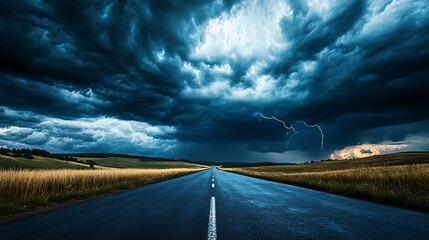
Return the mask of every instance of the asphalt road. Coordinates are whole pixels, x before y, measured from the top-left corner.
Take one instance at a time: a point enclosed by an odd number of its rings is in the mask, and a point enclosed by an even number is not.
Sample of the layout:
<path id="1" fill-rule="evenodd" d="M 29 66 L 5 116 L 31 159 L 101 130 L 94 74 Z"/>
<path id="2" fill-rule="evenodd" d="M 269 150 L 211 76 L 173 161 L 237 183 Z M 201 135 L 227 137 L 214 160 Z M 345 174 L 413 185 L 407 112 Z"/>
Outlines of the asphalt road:
<path id="1" fill-rule="evenodd" d="M 213 168 L 201 172 L 151 185 L 75 204 L 0 224 L 0 239 L 165 239 L 429 239 L 429 215 L 421 213 L 302 188 L 258 179 L 222 171 Z"/>

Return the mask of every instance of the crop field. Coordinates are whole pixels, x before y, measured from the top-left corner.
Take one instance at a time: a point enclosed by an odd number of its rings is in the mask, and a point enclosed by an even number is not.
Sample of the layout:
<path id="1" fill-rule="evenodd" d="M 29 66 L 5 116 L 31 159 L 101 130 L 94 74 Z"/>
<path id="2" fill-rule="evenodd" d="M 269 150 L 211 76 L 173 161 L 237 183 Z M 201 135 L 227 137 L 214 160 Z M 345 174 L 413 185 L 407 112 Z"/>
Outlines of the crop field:
<path id="1" fill-rule="evenodd" d="M 206 166 L 185 162 L 179 161 L 143 161 L 139 159 L 135 158 L 108 157 L 104 158 L 88 158 L 78 157 L 78 160 L 84 160 L 82 161 L 91 160 L 95 162 L 97 166 L 107 167 L 114 168 L 132 168 L 155 169 L 159 169 L 180 168 L 205 168 Z"/>
<path id="2" fill-rule="evenodd" d="M 51 206 L 72 200 L 83 199 L 100 194 L 112 192 L 123 189 L 131 188 L 161 181 L 196 172 L 203 169 L 192 169 L 183 168 L 179 169 L 109 169 L 87 170 L 69 170 L 64 169 L 58 170 L 0 170 L 0 218 L 19 213 L 34 210 L 41 207 Z"/>
<path id="3" fill-rule="evenodd" d="M 428 153 L 399 153 L 352 160 L 319 162 L 309 164 L 234 168 L 223 168 L 221 169 L 255 177 L 290 184 L 324 191 L 357 198 L 429 212 L 429 170 Z"/>
<path id="4" fill-rule="evenodd" d="M 43 207 L 51 206 L 73 200 L 82 199 L 101 194 L 153 183 L 184 175 L 206 169 L 206 166 L 179 161 L 142 161 L 136 158 L 118 158 L 114 157 L 98 158 L 77 158 L 84 162 L 88 160 L 96 162 L 95 170 L 90 170 L 89 165 L 77 162 L 61 160 L 48 157 L 44 157 L 35 155 L 33 159 L 0 155 L 0 162 L 0 215 L 0 219 L 14 214 L 31 211 Z"/>

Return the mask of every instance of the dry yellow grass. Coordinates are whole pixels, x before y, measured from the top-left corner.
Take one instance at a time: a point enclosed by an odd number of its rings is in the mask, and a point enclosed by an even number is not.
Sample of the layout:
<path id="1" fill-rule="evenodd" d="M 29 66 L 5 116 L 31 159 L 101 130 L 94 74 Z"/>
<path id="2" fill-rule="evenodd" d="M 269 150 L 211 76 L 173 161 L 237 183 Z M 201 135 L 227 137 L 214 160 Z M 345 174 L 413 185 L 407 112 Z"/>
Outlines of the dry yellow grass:
<path id="1" fill-rule="evenodd" d="M 258 168 L 226 168 L 222 170 L 231 171 L 242 174 L 265 179 L 301 186 L 364 199 L 410 208 L 426 211 L 429 211 L 429 164 L 416 164 L 414 165 L 358 168 L 354 169 L 317 172 L 287 173 L 271 171 L 258 171 Z"/>
<path id="2" fill-rule="evenodd" d="M 0 170 L 0 216 L 3 216 L 33 210 L 41 206 L 48 206 L 75 199 L 81 199 L 95 195 L 152 183 L 199 171 L 202 169 L 185 169 L 109 169 L 87 170 L 73 170 L 69 169 L 53 170 Z"/>

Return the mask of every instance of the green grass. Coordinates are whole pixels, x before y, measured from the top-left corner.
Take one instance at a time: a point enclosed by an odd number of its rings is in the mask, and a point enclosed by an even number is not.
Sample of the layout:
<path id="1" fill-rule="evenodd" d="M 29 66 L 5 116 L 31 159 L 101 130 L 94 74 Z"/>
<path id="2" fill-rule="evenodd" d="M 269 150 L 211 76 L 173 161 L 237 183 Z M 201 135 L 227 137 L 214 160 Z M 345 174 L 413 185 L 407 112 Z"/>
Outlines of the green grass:
<path id="1" fill-rule="evenodd" d="M 263 179 L 295 185 L 362 199 L 413 209 L 429 212 L 429 152 L 422 152 L 420 153 L 400 153 L 383 155 L 353 160 L 335 161 L 298 165 L 268 166 L 252 167 L 230 168 L 222 168 L 225 170 Z"/>
<path id="2" fill-rule="evenodd" d="M 122 158 L 118 157 L 118 158 L 114 157 L 98 158 L 83 158 L 79 157 L 78 160 L 90 160 L 95 161 L 97 166 L 109 167 L 114 168 L 134 168 L 153 169 L 157 169 L 180 168 L 205 168 L 206 166 L 190 163 L 179 161 L 142 161 L 136 158 Z"/>
<path id="3" fill-rule="evenodd" d="M 38 156 L 34 156 L 34 159 L 30 159 L 15 157 L 6 156 L 0 155 L 0 169 L 10 169 L 8 168 L 15 169 L 87 169 L 88 165 L 72 162 L 45 157 Z"/>

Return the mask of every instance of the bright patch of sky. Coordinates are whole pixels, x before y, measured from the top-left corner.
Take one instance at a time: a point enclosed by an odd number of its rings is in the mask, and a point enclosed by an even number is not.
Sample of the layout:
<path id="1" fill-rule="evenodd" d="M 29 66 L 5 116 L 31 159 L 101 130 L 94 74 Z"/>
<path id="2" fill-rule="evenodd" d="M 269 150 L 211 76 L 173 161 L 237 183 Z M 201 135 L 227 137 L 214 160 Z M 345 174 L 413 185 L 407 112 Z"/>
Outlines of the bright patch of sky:
<path id="1" fill-rule="evenodd" d="M 110 152 L 120 151 L 125 145 L 127 149 L 137 152 L 146 151 L 167 151 L 176 144 L 176 140 L 170 139 L 169 135 L 176 132 L 176 127 L 160 125 L 152 125 L 145 122 L 122 120 L 110 117 L 84 118 L 70 120 L 48 117 L 41 117 L 42 121 L 38 123 L 32 124 L 28 127 L 10 126 L 0 128 L 0 145 L 14 145 L 18 147 L 26 147 L 49 146 L 49 150 L 54 151 L 60 151 L 67 149 L 70 151 L 87 151 L 88 149 L 107 148 L 111 150 Z M 4 111 L 5 117 L 12 117 L 18 112 L 7 109 Z M 21 112 L 25 115 L 27 112 Z"/>
<path id="2" fill-rule="evenodd" d="M 282 18 L 286 15 L 291 14 L 291 10 L 287 4 L 283 1 L 267 1 L 249 0 L 236 5 L 232 8 L 230 12 L 225 12 L 220 16 L 214 19 L 210 19 L 207 24 L 199 26 L 197 36 L 197 43 L 192 53 L 193 58 L 209 61 L 223 59 L 228 59 L 231 61 L 241 61 L 245 59 L 249 61 L 253 59 L 269 59 L 274 57 L 283 51 L 287 44 L 283 35 L 279 24 Z"/>

